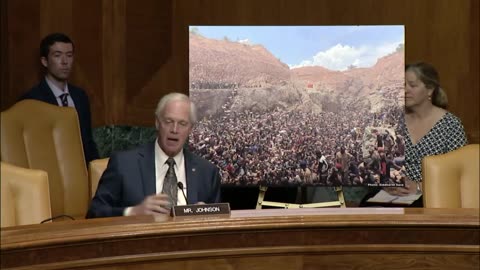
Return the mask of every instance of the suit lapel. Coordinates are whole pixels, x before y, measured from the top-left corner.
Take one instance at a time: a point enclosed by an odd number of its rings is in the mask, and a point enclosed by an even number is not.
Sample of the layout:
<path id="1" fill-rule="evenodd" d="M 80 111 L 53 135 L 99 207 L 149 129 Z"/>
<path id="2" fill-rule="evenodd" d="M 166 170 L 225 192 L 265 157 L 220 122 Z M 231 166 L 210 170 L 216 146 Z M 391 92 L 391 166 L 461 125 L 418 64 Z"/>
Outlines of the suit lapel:
<path id="1" fill-rule="evenodd" d="M 79 121 L 82 121 L 82 117 L 80 117 L 82 115 L 83 109 L 85 106 L 82 101 L 82 99 L 80 95 L 80 92 L 73 86 L 69 84 L 68 85 L 69 89 L 69 93 L 73 101 L 75 109 L 77 110 L 78 117 L 79 117 Z M 84 123 L 80 123 L 81 125 Z M 82 109 L 82 113 L 81 111 Z"/>
<path id="2" fill-rule="evenodd" d="M 40 82 L 39 88 L 41 89 L 41 92 L 40 92 L 43 96 L 44 97 L 44 101 L 53 105 L 57 105 L 58 107 L 58 103 L 56 98 L 52 91 L 48 85 L 45 78 Z"/>
<path id="3" fill-rule="evenodd" d="M 143 185 L 143 191 L 146 197 L 156 193 L 156 189 L 155 166 L 155 161 L 154 142 L 148 144 L 143 148 L 139 152 L 139 156 L 138 161 L 140 170 L 140 174 Z"/>
<path id="4" fill-rule="evenodd" d="M 187 194 L 188 202 L 192 204 L 198 202 L 198 184 L 197 177 L 198 171 L 197 165 L 192 155 L 189 151 L 185 149 L 184 152 L 185 164 L 186 176 L 187 190 Z"/>
<path id="5" fill-rule="evenodd" d="M 69 93 L 74 103 L 74 104 L 78 104 L 80 102 L 80 98 L 79 93 L 80 92 L 76 91 L 75 87 L 74 87 L 69 84 L 68 85 Z M 75 107 L 77 107 L 76 105 Z"/>

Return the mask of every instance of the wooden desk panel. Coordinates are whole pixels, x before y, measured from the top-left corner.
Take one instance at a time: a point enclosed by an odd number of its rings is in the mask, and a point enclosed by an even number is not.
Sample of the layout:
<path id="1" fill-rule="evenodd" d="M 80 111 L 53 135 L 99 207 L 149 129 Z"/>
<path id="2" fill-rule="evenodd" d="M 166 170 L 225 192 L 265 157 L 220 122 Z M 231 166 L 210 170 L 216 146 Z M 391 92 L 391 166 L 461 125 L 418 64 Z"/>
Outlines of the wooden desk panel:
<path id="1" fill-rule="evenodd" d="M 21 226 L 1 229 L 1 268 L 30 269 L 35 265 L 39 269 L 242 269 L 316 269 L 327 266 L 337 269 L 351 269 L 355 266 L 362 269 L 478 269 L 479 263 L 480 241 L 479 209 L 397 209 L 375 208 L 337 209 L 273 209 L 233 211 L 231 218 L 220 218 L 185 220 L 175 220 L 171 218 L 155 219 L 149 216 L 112 218 L 58 222 L 39 225 Z"/>

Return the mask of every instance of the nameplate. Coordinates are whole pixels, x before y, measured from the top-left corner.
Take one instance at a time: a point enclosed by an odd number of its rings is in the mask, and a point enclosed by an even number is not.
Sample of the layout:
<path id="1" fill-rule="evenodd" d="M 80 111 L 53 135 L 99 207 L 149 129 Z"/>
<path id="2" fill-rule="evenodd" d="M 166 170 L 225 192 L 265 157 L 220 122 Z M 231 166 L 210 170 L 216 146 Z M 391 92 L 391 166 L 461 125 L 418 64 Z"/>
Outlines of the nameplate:
<path id="1" fill-rule="evenodd" d="M 173 217 L 183 217 L 206 216 L 230 216 L 230 208 L 229 203 L 215 203 L 213 204 L 200 204 L 188 205 L 174 206 L 173 211 Z"/>

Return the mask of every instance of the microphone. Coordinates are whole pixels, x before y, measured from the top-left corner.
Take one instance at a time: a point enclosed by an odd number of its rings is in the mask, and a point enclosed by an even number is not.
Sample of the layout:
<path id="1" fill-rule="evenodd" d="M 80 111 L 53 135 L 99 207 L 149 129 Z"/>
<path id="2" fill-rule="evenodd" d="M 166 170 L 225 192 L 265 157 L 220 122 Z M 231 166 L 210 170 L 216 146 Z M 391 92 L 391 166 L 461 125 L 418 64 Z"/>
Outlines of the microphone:
<path id="1" fill-rule="evenodd" d="M 181 191 L 185 199 L 187 205 L 189 205 L 187 198 L 183 189 L 184 187 L 182 182 L 177 182 L 177 186 Z"/>
<path id="2" fill-rule="evenodd" d="M 187 204 L 188 205 L 180 205 L 182 206 L 176 205 L 171 208 L 171 215 L 175 218 L 189 217 L 191 218 L 198 215 L 217 215 L 217 214 L 230 216 L 230 207 L 228 203 L 217 203 L 207 204 L 199 202 L 196 204 L 189 204 L 188 200 L 183 189 L 184 187 L 183 182 L 177 182 L 177 187 L 181 190 Z"/>

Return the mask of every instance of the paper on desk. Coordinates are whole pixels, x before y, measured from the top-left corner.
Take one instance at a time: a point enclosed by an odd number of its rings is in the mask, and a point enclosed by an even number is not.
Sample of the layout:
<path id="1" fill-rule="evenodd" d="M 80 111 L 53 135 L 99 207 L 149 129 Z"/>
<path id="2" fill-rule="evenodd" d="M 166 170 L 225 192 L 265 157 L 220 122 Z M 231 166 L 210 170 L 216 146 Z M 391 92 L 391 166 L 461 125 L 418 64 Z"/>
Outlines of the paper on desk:
<path id="1" fill-rule="evenodd" d="M 398 196 L 392 195 L 387 192 L 383 190 L 380 190 L 375 196 L 367 200 L 367 202 L 386 203 L 399 204 L 403 204 L 407 205 L 411 204 L 419 198 L 423 194 L 415 194 L 404 196 Z"/>

